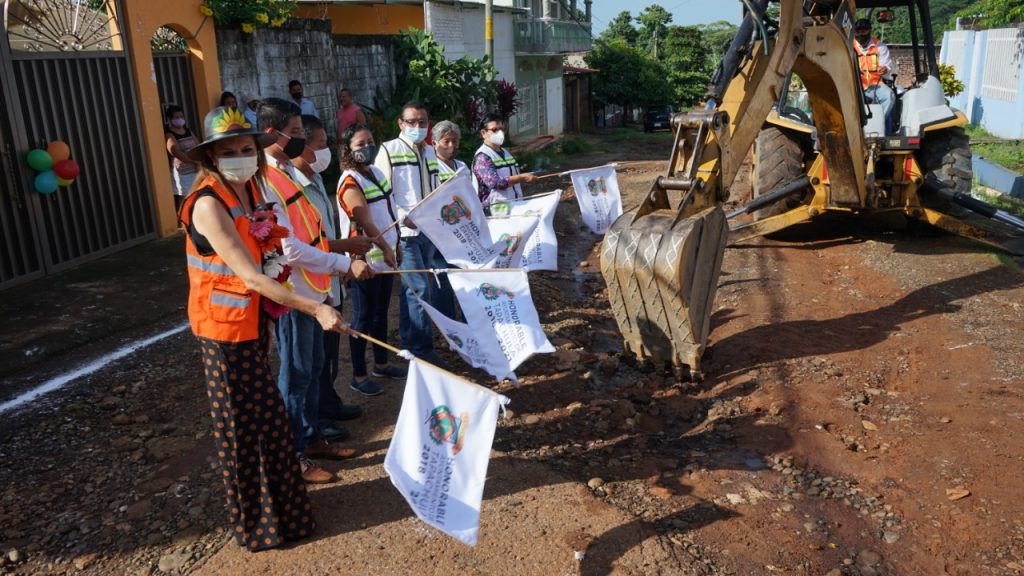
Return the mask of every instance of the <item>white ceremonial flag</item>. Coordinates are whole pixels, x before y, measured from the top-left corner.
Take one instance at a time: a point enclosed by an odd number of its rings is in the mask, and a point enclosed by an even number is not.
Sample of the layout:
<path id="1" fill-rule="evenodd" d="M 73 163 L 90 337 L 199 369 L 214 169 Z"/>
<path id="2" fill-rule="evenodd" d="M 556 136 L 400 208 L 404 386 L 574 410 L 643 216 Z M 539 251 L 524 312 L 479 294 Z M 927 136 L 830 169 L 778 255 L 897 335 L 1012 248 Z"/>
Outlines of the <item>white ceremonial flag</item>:
<path id="1" fill-rule="evenodd" d="M 534 353 L 553 353 L 554 349 L 541 328 L 538 314 L 533 304 L 526 272 L 522 270 L 496 270 L 486 273 L 449 273 L 448 277 L 468 324 L 476 333 L 481 334 L 490 327 L 496 337 L 500 351 L 508 361 L 509 369 L 513 370 Z"/>
<path id="2" fill-rule="evenodd" d="M 472 177 L 467 169 L 462 168 L 449 180 L 437 188 L 408 212 L 408 217 L 422 233 L 426 234 L 449 263 L 460 268 L 479 268 L 494 257 L 496 251 L 491 241 L 484 212 L 472 183 Z"/>
<path id="3" fill-rule="evenodd" d="M 583 222 L 593 233 L 604 234 L 610 226 L 622 213 L 621 198 L 617 181 L 615 164 L 595 168 L 570 172 L 575 192 L 580 208 Z"/>
<path id="4" fill-rule="evenodd" d="M 516 381 L 517 377 L 510 366 L 507 358 L 501 353 L 500 344 L 492 331 L 484 330 L 474 330 L 467 324 L 449 318 L 421 299 L 417 298 L 424 309 L 447 341 L 450 349 L 458 353 L 463 360 L 474 367 L 483 369 L 493 376 L 500 382 L 507 378 Z"/>
<path id="5" fill-rule="evenodd" d="M 517 268 L 521 267 L 525 249 L 540 223 L 540 217 L 535 215 L 519 216 L 497 217 L 487 218 L 492 241 L 499 253 L 484 267 L 503 268 Z"/>
<path id="6" fill-rule="evenodd" d="M 407 380 L 401 409 L 384 463 L 384 467 L 392 482 L 421 520 L 470 546 L 475 546 L 477 540 L 481 502 L 499 409 L 509 402 L 508 398 L 482 387 L 468 383 L 417 360 L 409 362 Z"/>
<path id="7" fill-rule="evenodd" d="M 492 205 L 492 214 L 506 214 L 512 216 L 538 215 L 541 220 L 534 234 L 529 237 L 524 248 L 523 259 L 520 266 L 528 271 L 546 270 L 557 271 L 558 242 L 554 227 L 554 221 L 557 207 L 562 195 L 562 189 L 549 193 L 510 201 L 502 204 L 499 211 L 493 210 L 496 205 Z"/>

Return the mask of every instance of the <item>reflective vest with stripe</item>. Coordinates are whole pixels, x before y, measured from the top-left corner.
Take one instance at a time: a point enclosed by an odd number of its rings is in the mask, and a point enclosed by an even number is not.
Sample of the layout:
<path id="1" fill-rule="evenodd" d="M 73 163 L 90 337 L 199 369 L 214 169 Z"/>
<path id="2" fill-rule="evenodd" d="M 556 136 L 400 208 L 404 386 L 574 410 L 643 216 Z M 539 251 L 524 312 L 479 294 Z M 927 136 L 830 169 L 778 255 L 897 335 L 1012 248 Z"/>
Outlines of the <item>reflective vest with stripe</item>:
<path id="1" fill-rule="evenodd" d="M 260 294 L 246 288 L 244 281 L 231 270 L 215 251 L 204 255 L 193 242 L 192 213 L 196 201 L 203 196 L 212 195 L 218 198 L 228 210 L 240 237 L 256 267 L 262 266 L 262 255 L 258 240 L 249 233 L 250 220 L 235 195 L 214 178 L 206 178 L 194 193 L 185 199 L 180 214 L 181 222 L 186 231 L 186 254 L 189 283 L 188 314 L 192 330 L 196 336 L 223 342 L 239 342 L 259 340 Z M 256 187 L 250 185 L 253 201 L 257 204 L 262 202 Z"/>
<path id="2" fill-rule="evenodd" d="M 442 161 L 438 161 L 437 185 L 443 184 L 455 176 L 455 175 L 459 169 L 466 167 L 465 163 L 459 160 L 455 159 L 456 167 L 452 168 L 446 163 Z"/>
<path id="3" fill-rule="evenodd" d="M 303 187 L 293 180 L 283 171 L 273 166 L 267 165 L 265 172 L 265 182 L 270 190 L 285 209 L 292 227 L 291 233 L 297 241 L 303 242 L 330 253 L 327 236 L 322 224 L 322 216 L 312 202 L 306 197 Z M 328 294 L 331 287 L 330 275 L 313 273 L 301 268 L 297 268 L 310 287 L 317 293 Z"/>
<path id="4" fill-rule="evenodd" d="M 854 44 L 855 50 L 858 56 L 858 62 L 861 74 L 862 87 L 866 89 L 869 87 L 880 83 L 882 75 L 879 64 L 879 51 L 878 46 L 879 40 L 873 37 L 871 44 L 865 50 L 858 41 L 854 40 Z"/>
<path id="5" fill-rule="evenodd" d="M 422 181 L 419 161 L 415 149 L 402 139 L 397 138 L 383 143 L 383 148 L 388 155 L 392 169 L 391 182 L 396 195 L 396 200 L 403 206 L 410 208 L 433 190 L 422 190 Z M 428 172 L 427 179 L 432 185 L 437 181 L 438 163 L 432 146 L 426 145 L 421 150 Z"/>
<path id="6" fill-rule="evenodd" d="M 487 155 L 493 163 L 498 174 L 505 178 L 520 174 L 518 163 L 511 153 L 503 149 L 500 154 L 485 144 L 474 153 L 474 158 L 481 154 Z M 509 200 L 521 198 L 523 194 L 520 185 L 516 184 L 503 190 L 492 189 L 488 198 L 482 200 L 485 206 L 490 204 L 504 202 Z M 474 177 L 474 184 L 478 190 L 480 185 Z"/>
<path id="7" fill-rule="evenodd" d="M 345 207 L 342 201 L 342 188 L 346 179 L 351 176 L 360 188 L 366 201 L 371 218 L 378 231 L 389 228 L 383 235 L 384 241 L 395 250 L 398 244 L 398 235 L 397 228 L 392 226 L 396 219 L 391 199 L 392 191 L 390 184 L 382 172 L 375 165 L 370 167 L 379 185 L 355 170 L 346 170 L 341 176 L 337 195 L 339 206 L 342 212 L 351 218 L 351 214 Z M 384 258 L 383 252 L 379 247 L 375 246 L 365 254 L 366 260 L 374 269 L 380 271 L 388 268 L 383 262 Z M 354 230 L 351 235 L 358 233 Z"/>

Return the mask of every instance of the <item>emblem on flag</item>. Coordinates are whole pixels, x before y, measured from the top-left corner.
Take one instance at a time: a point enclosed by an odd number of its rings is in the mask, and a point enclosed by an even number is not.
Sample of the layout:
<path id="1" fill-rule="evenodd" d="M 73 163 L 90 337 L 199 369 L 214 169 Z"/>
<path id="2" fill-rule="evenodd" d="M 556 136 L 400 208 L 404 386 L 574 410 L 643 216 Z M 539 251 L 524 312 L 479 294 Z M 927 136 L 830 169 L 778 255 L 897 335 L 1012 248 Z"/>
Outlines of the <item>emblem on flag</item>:
<path id="1" fill-rule="evenodd" d="M 441 217 L 442 221 L 449 225 L 455 225 L 459 223 L 462 218 L 470 218 L 471 214 L 465 202 L 458 196 L 453 196 L 453 201 L 449 204 L 442 206 L 441 211 Z"/>
<path id="2" fill-rule="evenodd" d="M 469 424 L 469 413 L 464 411 L 457 418 L 446 405 L 439 405 L 432 410 L 428 418 L 430 436 L 436 445 L 447 443 L 452 445 L 452 456 L 457 455 L 462 449 Z"/>
<path id="3" fill-rule="evenodd" d="M 507 296 L 510 300 L 515 298 L 515 294 L 514 293 L 506 289 L 485 282 L 480 285 L 479 290 L 486 300 L 495 300 L 503 295 Z"/>
<path id="4" fill-rule="evenodd" d="M 607 184 L 605 179 L 603 176 L 595 179 L 590 179 L 587 183 L 587 189 L 592 196 L 603 195 L 607 195 Z"/>

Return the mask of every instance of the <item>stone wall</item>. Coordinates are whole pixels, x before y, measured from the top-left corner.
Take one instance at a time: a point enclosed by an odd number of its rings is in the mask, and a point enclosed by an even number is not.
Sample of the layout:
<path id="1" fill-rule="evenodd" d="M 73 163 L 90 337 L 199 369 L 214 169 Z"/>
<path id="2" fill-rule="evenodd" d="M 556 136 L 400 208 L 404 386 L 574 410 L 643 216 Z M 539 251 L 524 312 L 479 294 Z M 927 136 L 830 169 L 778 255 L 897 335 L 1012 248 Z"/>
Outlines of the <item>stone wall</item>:
<path id="1" fill-rule="evenodd" d="M 261 28 L 248 35 L 237 29 L 217 29 L 218 56 L 223 89 L 234 92 L 240 99 L 246 94 L 255 93 L 263 97 L 289 97 L 288 82 L 294 79 L 302 82 L 305 97 L 313 101 L 320 117 L 324 122 L 329 136 L 335 137 L 337 92 L 342 86 L 350 89 L 356 102 L 372 105 L 378 90 L 387 99 L 394 93 L 395 71 L 393 40 L 392 36 L 370 35 L 332 35 L 330 21 L 314 19 L 291 19 L 279 28 Z"/>

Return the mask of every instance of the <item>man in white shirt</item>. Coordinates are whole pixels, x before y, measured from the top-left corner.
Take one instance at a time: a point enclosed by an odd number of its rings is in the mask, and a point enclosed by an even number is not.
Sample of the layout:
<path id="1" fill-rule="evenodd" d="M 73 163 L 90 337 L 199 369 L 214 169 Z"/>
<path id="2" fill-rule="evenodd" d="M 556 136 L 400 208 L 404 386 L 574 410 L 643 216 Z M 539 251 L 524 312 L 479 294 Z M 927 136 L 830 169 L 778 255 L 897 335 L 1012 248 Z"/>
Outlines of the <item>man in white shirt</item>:
<path id="1" fill-rule="evenodd" d="M 311 115 L 319 118 L 315 105 L 311 100 L 304 98 L 304 93 L 302 84 L 297 80 L 291 80 L 288 86 L 290 95 L 295 104 L 300 108 L 300 115 Z"/>
<path id="2" fill-rule="evenodd" d="M 278 140 L 265 149 L 266 163 L 261 180 L 264 186 L 264 200 L 275 203 L 273 208 L 278 224 L 288 229 L 291 234 L 282 241 L 283 252 L 293 270 L 290 279 L 296 293 L 321 302 L 330 300 L 331 275 L 349 273 L 358 278 L 372 277 L 372 270 L 364 261 L 355 261 L 343 253 L 343 247 L 328 240 L 324 229 L 322 214 L 309 199 L 297 181 L 298 171 L 291 160 L 306 151 L 305 138 L 298 106 L 283 99 L 269 98 L 261 103 L 258 115 L 260 130 L 278 134 Z M 275 332 L 280 360 L 278 386 L 285 401 L 292 438 L 299 456 L 303 478 L 310 483 L 325 483 L 335 480 L 335 476 L 311 460 L 318 457 L 334 459 L 351 458 L 357 451 L 329 443 L 321 437 L 318 418 L 319 380 L 324 364 L 324 333 L 314 318 L 293 309 L 276 320 Z"/>
<path id="3" fill-rule="evenodd" d="M 438 164 L 433 147 L 425 142 L 429 125 L 429 115 L 423 103 L 412 100 L 404 105 L 398 119 L 399 137 L 384 143 L 376 157 L 375 164 L 391 184 L 400 228 L 401 270 L 434 269 L 438 251 L 433 243 L 406 218 L 409 211 L 432 191 L 437 181 Z M 438 357 L 433 347 L 433 323 L 418 301 L 418 297 L 439 308 L 439 289 L 428 273 L 401 274 L 402 292 L 400 299 L 400 333 L 402 347 L 418 357 L 434 364 L 444 366 L 444 362 Z"/>

